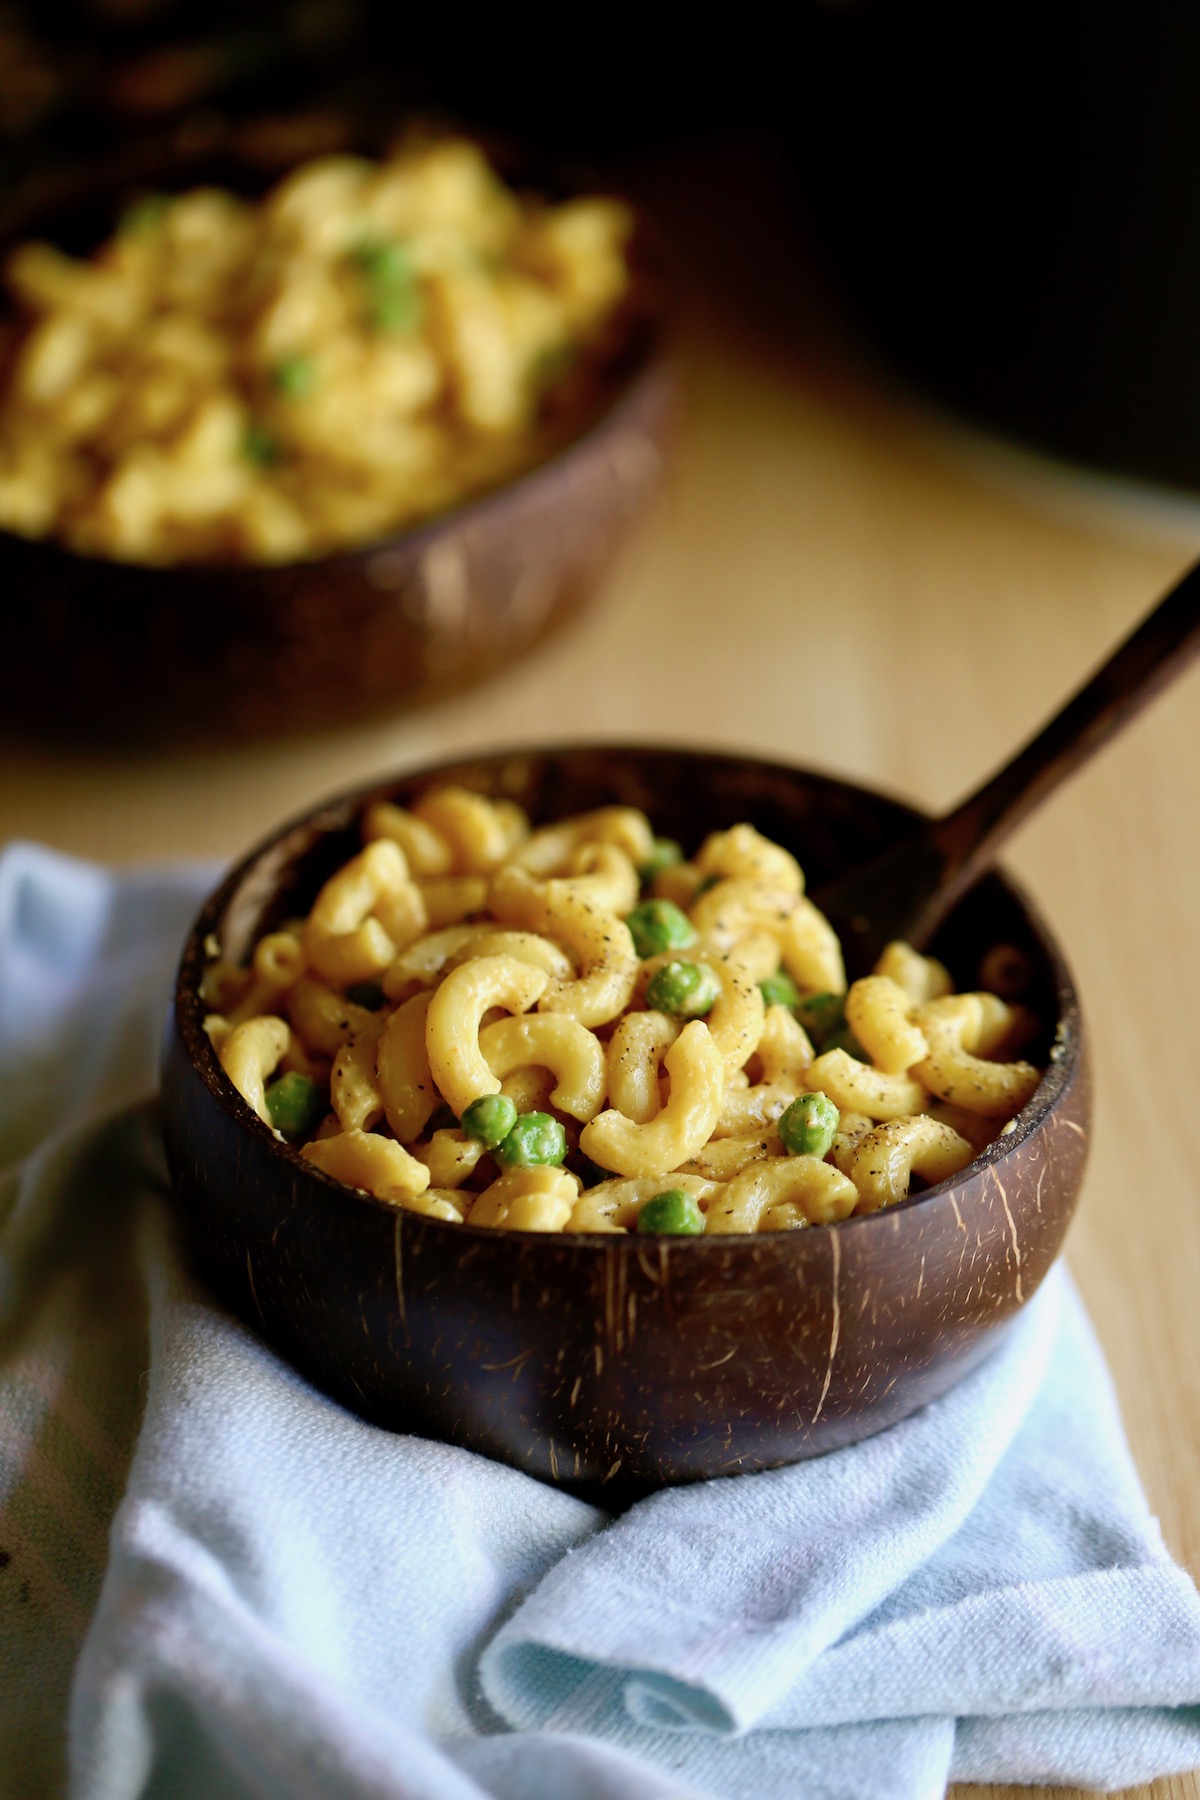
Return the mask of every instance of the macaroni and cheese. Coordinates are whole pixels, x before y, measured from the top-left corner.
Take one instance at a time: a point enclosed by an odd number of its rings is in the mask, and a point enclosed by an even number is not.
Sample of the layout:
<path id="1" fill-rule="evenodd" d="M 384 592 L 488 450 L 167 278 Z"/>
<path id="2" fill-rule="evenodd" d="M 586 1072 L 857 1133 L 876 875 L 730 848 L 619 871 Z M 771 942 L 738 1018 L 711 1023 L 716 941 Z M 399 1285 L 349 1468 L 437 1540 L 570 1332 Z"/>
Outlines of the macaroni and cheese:
<path id="1" fill-rule="evenodd" d="M 579 392 L 610 351 L 614 317 L 629 291 L 629 211 L 615 200 L 579 197 L 556 205 L 510 192 L 472 142 L 449 139 L 412 143 L 381 164 L 345 155 L 305 163 L 257 203 L 211 187 L 147 200 L 129 210 L 117 232 L 84 261 L 37 241 L 12 251 L 5 272 L 17 319 L 0 339 L 0 527 L 32 538 L 53 537 L 79 553 L 138 563 L 299 561 L 374 540 L 449 506 L 534 462 L 552 443 L 545 419 L 564 389 Z"/>
<path id="2" fill-rule="evenodd" d="M 325 1174 L 388 1202 L 445 1220 L 532 1231 L 691 1235 L 786 1230 L 826 1224 L 903 1201 L 914 1178 L 931 1185 L 963 1170 L 1033 1096 L 1041 1071 L 1020 1053 L 1037 1034 L 1037 1020 L 1011 993 L 955 992 L 946 968 L 901 942 L 888 947 L 873 973 L 846 986 L 838 940 L 810 900 L 796 859 L 745 823 L 711 833 L 688 860 L 635 809 L 611 806 L 535 830 L 515 804 L 444 787 L 403 808 L 383 802 L 365 810 L 363 847 L 324 883 L 308 914 L 260 938 L 247 968 L 222 961 L 215 944 L 203 986 L 207 1030 L 227 1076 L 259 1116 Z M 1014 981 L 1018 952 L 987 958 Z"/>

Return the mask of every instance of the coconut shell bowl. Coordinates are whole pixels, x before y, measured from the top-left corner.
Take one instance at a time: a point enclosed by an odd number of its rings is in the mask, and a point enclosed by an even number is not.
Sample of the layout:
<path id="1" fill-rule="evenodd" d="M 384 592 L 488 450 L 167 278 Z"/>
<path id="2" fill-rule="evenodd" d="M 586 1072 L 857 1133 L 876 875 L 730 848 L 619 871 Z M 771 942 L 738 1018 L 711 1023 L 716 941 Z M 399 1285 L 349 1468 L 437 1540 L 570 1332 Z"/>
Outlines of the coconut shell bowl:
<path id="1" fill-rule="evenodd" d="M 1029 900 L 1000 872 L 987 874 L 957 903 L 932 946 L 961 985 L 975 985 L 981 955 L 1001 941 L 1022 949 L 1034 974 L 1027 998 L 1043 1027 L 1031 1055 L 1047 1072 L 1012 1127 L 959 1175 L 888 1210 L 802 1231 L 671 1239 L 632 1235 L 556 1235 L 473 1228 L 404 1211 L 333 1182 L 269 1131 L 224 1076 L 203 1029 L 199 985 L 213 934 L 226 957 L 243 960 L 261 932 L 307 909 L 325 878 L 358 847 L 360 813 L 377 798 L 409 803 L 422 789 L 451 782 L 520 802 L 537 824 L 610 802 L 643 807 L 659 830 L 693 849 L 707 832 L 746 819 L 797 854 L 811 886 L 898 840 L 919 818 L 909 807 L 854 785 L 764 761 L 662 748 L 588 747 L 498 755 L 437 767 L 336 798 L 280 829 L 236 867 L 201 911 L 183 953 L 163 1064 L 162 1120 L 178 1210 L 201 1268 L 222 1300 L 320 1388 L 380 1427 L 440 1437 L 613 1504 L 656 1486 L 778 1466 L 832 1450 L 882 1430 L 943 1393 L 994 1351 L 1055 1260 L 1077 1199 L 1088 1143 L 1090 1087 L 1078 1002 L 1062 953 Z"/>
<path id="2" fill-rule="evenodd" d="M 134 564 L 74 552 L 54 542 L 0 530 L 0 619 L 10 660 L 22 673 L 7 700 L 8 721 L 42 738 L 146 747 L 166 742 L 208 744 L 317 731 L 406 710 L 495 674 L 580 610 L 599 584 L 619 544 L 657 486 L 670 425 L 673 383 L 666 349 L 657 258 L 645 223 L 637 219 L 630 247 L 631 291 L 605 330 L 602 351 L 565 384 L 522 471 L 423 522 L 359 547 L 288 564 Z M 39 206 L 6 209 L 0 228 L 0 254 L 22 239 L 44 238 L 78 255 L 102 242 L 129 201 L 148 186 L 169 193 L 206 183 L 255 194 L 286 172 L 286 163 L 260 164 L 230 151 L 168 154 L 146 166 L 75 171 Z M 505 171 L 514 181 L 562 199 L 578 188 L 519 157 Z"/>

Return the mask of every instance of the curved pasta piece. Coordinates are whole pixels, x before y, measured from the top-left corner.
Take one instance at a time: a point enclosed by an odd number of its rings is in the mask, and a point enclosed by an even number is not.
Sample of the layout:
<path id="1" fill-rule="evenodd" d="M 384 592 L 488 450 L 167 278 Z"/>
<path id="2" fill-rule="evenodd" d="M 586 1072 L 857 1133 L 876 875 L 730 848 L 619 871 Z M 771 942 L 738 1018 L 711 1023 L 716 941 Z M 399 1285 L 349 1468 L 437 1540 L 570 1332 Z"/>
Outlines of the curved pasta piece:
<path id="1" fill-rule="evenodd" d="M 528 1065 L 513 1071 L 501 1081 L 500 1092 L 514 1102 L 519 1113 L 547 1110 L 551 1103 L 550 1096 L 555 1084 L 555 1077 L 549 1070 Z"/>
<path id="2" fill-rule="evenodd" d="M 607 1088 L 612 1107 L 634 1123 L 646 1123 L 661 1110 L 661 1065 L 666 1052 L 677 1039 L 681 1027 L 676 1020 L 658 1011 L 646 1010 L 627 1014 L 617 1023 L 610 1038 L 607 1055 Z"/>
<path id="3" fill-rule="evenodd" d="M 385 994 L 391 1001 L 406 998 L 414 985 L 432 986 L 455 954 L 465 948 L 468 952 L 490 928 L 477 923 L 449 925 L 421 936 L 402 951 L 384 974 L 381 983 Z"/>
<path id="4" fill-rule="evenodd" d="M 979 1056 L 999 1060 L 1011 1056 L 1012 1052 L 1025 1045 L 1037 1031 L 1036 1016 L 1023 1006 L 1011 1004 L 993 992 L 979 992 L 974 996 L 980 1004 L 979 1023 L 975 1042 L 969 1046 Z"/>
<path id="5" fill-rule="evenodd" d="M 373 979 L 389 968 L 402 944 L 424 930 L 424 908 L 401 849 L 389 839 L 373 841 L 332 875 L 321 889 L 303 929 L 303 946 L 308 963 L 316 974 L 328 982 L 346 984 Z"/>
<path id="6" fill-rule="evenodd" d="M 482 1028 L 479 1034 L 479 1050 L 498 1083 L 518 1069 L 529 1066 L 549 1068 L 557 1079 L 550 1096 L 552 1106 L 583 1122 L 592 1119 L 599 1110 L 604 1097 L 607 1070 L 604 1049 L 593 1033 L 574 1019 L 564 1015 L 542 1013 L 499 1020 Z"/>
<path id="7" fill-rule="evenodd" d="M 453 967 L 471 955 L 508 955 L 542 970 L 556 980 L 568 981 L 574 976 L 574 966 L 564 951 L 549 938 L 530 931 L 508 930 L 496 925 L 481 925 L 471 928 L 478 933 L 468 949 L 459 949 L 451 956 L 446 966 Z"/>
<path id="8" fill-rule="evenodd" d="M 740 823 L 727 830 L 710 834 L 704 841 L 695 859 L 698 868 L 706 875 L 715 874 L 722 877 L 743 878 L 798 896 L 804 891 L 803 875 L 797 860 L 786 849 L 764 837 L 749 823 Z"/>
<path id="9" fill-rule="evenodd" d="M 635 867 L 641 867 L 651 860 L 654 850 L 654 835 L 648 817 L 637 809 L 614 806 L 601 809 L 534 830 L 513 854 L 511 862 L 536 876 L 547 878 L 565 870 L 572 854 L 580 845 L 587 843 L 611 844 L 625 852 Z"/>
<path id="10" fill-rule="evenodd" d="M 459 1118 L 473 1099 L 499 1092 L 500 1082 L 487 1065 L 479 1046 L 480 1025 L 484 1014 L 495 1006 L 511 1012 L 524 1012 L 536 1002 L 548 986 L 545 972 L 509 956 L 484 956 L 467 961 L 447 974 L 430 999 L 425 1032 L 426 1050 L 433 1079 L 442 1096 Z"/>
<path id="11" fill-rule="evenodd" d="M 816 1058 L 808 1070 L 807 1081 L 810 1089 L 823 1092 L 842 1110 L 866 1114 L 876 1120 L 891 1119 L 919 1112 L 925 1103 L 925 1090 L 920 1081 L 907 1074 L 888 1074 L 859 1061 L 841 1049 L 833 1049 Z"/>
<path id="12" fill-rule="evenodd" d="M 327 984 L 304 976 L 287 993 L 284 1000 L 285 1009 L 295 1032 L 307 1048 L 332 1058 L 350 1037 L 368 1029 L 374 1016 L 368 1009 L 352 1002 Z"/>
<path id="13" fill-rule="evenodd" d="M 535 1166 L 508 1170 L 482 1191 L 474 1201 L 467 1216 L 467 1223 L 482 1227 L 548 1232 L 562 1232 L 578 1198 L 578 1179 L 559 1167 Z"/>
<path id="14" fill-rule="evenodd" d="M 396 1201 L 425 1193 L 430 1184 L 430 1173 L 428 1168 L 391 1139 L 358 1130 L 352 1130 L 304 1144 L 301 1154 L 324 1173 L 350 1187 L 365 1191 L 385 1200 Z"/>
<path id="15" fill-rule="evenodd" d="M 236 988 L 230 983 L 229 998 L 223 1012 L 233 1027 L 253 1017 L 279 1012 L 291 988 L 306 975 L 307 963 L 300 937 L 296 932 L 282 930 L 265 935 L 255 947 L 249 970 L 239 970 L 240 986 Z"/>
<path id="16" fill-rule="evenodd" d="M 420 1135 L 439 1102 L 426 1048 L 426 1023 L 432 995 L 422 991 L 401 1004 L 386 1020 L 376 1049 L 376 1077 L 389 1127 L 399 1141 L 407 1144 Z"/>
<path id="17" fill-rule="evenodd" d="M 845 1020 L 876 1067 L 890 1074 L 904 1073 L 928 1054 L 929 1047 L 924 1035 L 912 1020 L 912 1003 L 905 989 L 887 976 L 872 975 L 854 982 L 845 997 Z"/>
<path id="18" fill-rule="evenodd" d="M 704 953 L 695 959 L 711 968 L 721 984 L 721 992 L 704 1020 L 730 1074 L 741 1067 L 760 1044 L 765 1022 L 765 1002 L 751 963 L 744 960 L 739 943 L 726 954 Z"/>
<path id="19" fill-rule="evenodd" d="M 553 879 L 541 884 L 520 868 L 512 865 L 500 871 L 492 884 L 491 908 L 504 922 L 558 939 L 581 964 L 578 977 L 550 980 L 538 1004 L 541 1010 L 567 1013 L 589 1028 L 607 1023 L 625 1009 L 633 993 L 640 965 L 629 928 L 615 915 L 602 911 L 563 882 Z"/>
<path id="20" fill-rule="evenodd" d="M 453 873 L 465 875 L 487 875 L 497 868 L 509 855 L 526 830 L 524 815 L 510 802 L 496 802 L 462 787 L 448 786 L 429 791 L 413 803 L 412 811 L 416 817 L 434 828 L 451 847 L 453 855 Z"/>
<path id="21" fill-rule="evenodd" d="M 736 951 L 739 965 L 750 980 L 758 983 L 777 973 L 780 966 L 780 951 L 778 939 L 768 931 L 756 930 L 737 940 Z"/>
<path id="22" fill-rule="evenodd" d="M 411 1146 L 411 1154 L 429 1168 L 432 1189 L 451 1191 L 461 1188 L 469 1178 L 482 1158 L 487 1153 L 482 1143 L 475 1139 L 468 1138 L 458 1129 L 444 1129 L 434 1132 L 426 1144 Z"/>
<path id="23" fill-rule="evenodd" d="M 781 1139 L 769 1131 L 712 1139 L 698 1154 L 680 1166 L 677 1174 L 693 1174 L 719 1182 L 727 1182 L 753 1162 L 785 1155 Z"/>
<path id="24" fill-rule="evenodd" d="M 673 1173 L 668 1177 L 654 1175 L 602 1182 L 580 1195 L 564 1228 L 568 1232 L 593 1232 L 618 1233 L 636 1229 L 637 1219 L 643 1203 L 669 1188 L 682 1190 L 695 1199 L 702 1209 L 722 1190 L 719 1183 L 696 1176 Z"/>
<path id="25" fill-rule="evenodd" d="M 396 1203 L 401 1209 L 457 1224 L 464 1223 L 467 1198 L 450 1189 L 431 1187 L 418 1195 L 396 1195 Z"/>
<path id="26" fill-rule="evenodd" d="M 443 876 L 421 879 L 417 884 L 425 909 L 428 926 L 434 930 L 456 924 L 485 909 L 488 895 L 489 882 L 486 876 L 469 875 L 465 876 Z"/>
<path id="27" fill-rule="evenodd" d="M 251 965 L 255 978 L 276 994 L 290 987 L 305 974 L 307 965 L 301 938 L 297 931 L 279 930 L 267 934 L 259 940 L 254 949 Z"/>
<path id="28" fill-rule="evenodd" d="M 841 1111 L 839 1118 L 839 1124 L 829 1154 L 829 1159 L 840 1172 L 849 1176 L 859 1145 L 864 1137 L 875 1128 L 875 1121 L 865 1114 L 849 1111 Z"/>
<path id="29" fill-rule="evenodd" d="M 754 933 L 769 932 L 782 947 L 798 902 L 797 896 L 785 888 L 767 888 L 760 881 L 744 878 L 723 878 L 693 901 L 689 915 L 702 939 L 719 951 L 728 951 L 741 939 Z"/>
<path id="30" fill-rule="evenodd" d="M 703 874 L 694 862 L 684 861 L 664 867 L 655 875 L 650 887 L 652 897 L 668 899 L 686 911 L 691 907 L 705 878 Z"/>
<path id="31" fill-rule="evenodd" d="M 953 984 L 948 971 L 937 959 L 924 956 L 903 940 L 893 940 L 883 950 L 873 971 L 875 975 L 891 979 L 908 994 L 911 1006 L 921 1006 L 932 999 L 951 993 Z"/>
<path id="32" fill-rule="evenodd" d="M 695 1019 L 686 1025 L 665 1056 L 665 1067 L 670 1080 L 670 1094 L 665 1105 L 652 1120 L 640 1124 L 611 1109 L 600 1114 L 583 1128 L 580 1139 L 581 1150 L 601 1166 L 625 1177 L 670 1172 L 704 1148 L 719 1114 L 724 1088 L 724 1062 L 704 1022 Z"/>
<path id="33" fill-rule="evenodd" d="M 917 1020 L 929 1043 L 929 1056 L 912 1071 L 933 1094 L 972 1113 L 993 1119 L 1013 1117 L 1027 1103 L 1041 1081 L 1041 1071 L 1025 1061 L 1001 1062 L 987 1060 L 974 1052 L 989 1022 L 995 1028 L 996 1018 L 993 1008 L 984 1009 L 979 995 L 969 994 L 934 1000 L 918 1011 Z"/>
<path id="34" fill-rule="evenodd" d="M 278 1066 L 288 1047 L 290 1036 L 288 1024 L 281 1018 L 271 1015 L 261 1015 L 233 1026 L 217 1048 L 218 1058 L 225 1073 L 244 1099 L 265 1123 L 271 1124 L 265 1101 L 265 1082 Z"/>
<path id="35" fill-rule="evenodd" d="M 358 1129 L 370 1131 L 384 1115 L 384 1100 L 377 1081 L 376 1069 L 377 1049 L 386 1021 L 379 1015 L 373 1015 L 370 1026 L 350 1036 L 339 1050 L 334 1060 L 330 1076 L 330 1097 L 332 1106 L 343 1130 Z"/>
<path id="36" fill-rule="evenodd" d="M 931 1118 L 949 1126 L 969 1143 L 977 1156 L 992 1142 L 996 1134 L 995 1121 L 931 1095 L 924 1109 Z"/>
<path id="37" fill-rule="evenodd" d="M 765 1229 L 792 1229 L 809 1224 L 826 1224 L 849 1216 L 860 1199 L 853 1181 L 817 1157 L 801 1155 L 755 1160 L 729 1182 L 720 1196 L 711 1202 L 706 1213 L 706 1234 L 750 1233 Z"/>
<path id="38" fill-rule="evenodd" d="M 640 892 L 640 880 L 637 870 L 625 851 L 612 844 L 585 842 L 572 851 L 567 860 L 565 873 L 561 878 L 567 886 L 602 910 L 622 917 L 637 904 Z"/>
<path id="39" fill-rule="evenodd" d="M 845 971 L 840 943 L 830 923 L 806 895 L 797 900 L 781 940 L 782 959 L 784 966 L 802 992 L 843 993 L 846 987 Z"/>
<path id="40" fill-rule="evenodd" d="M 849 1174 L 859 1196 L 857 1212 L 871 1212 L 894 1204 L 906 1197 L 913 1172 L 932 1185 L 959 1172 L 973 1160 L 975 1152 L 970 1143 L 949 1126 L 926 1115 L 892 1120 L 876 1127 L 861 1138 Z"/>
<path id="41" fill-rule="evenodd" d="M 453 872 L 454 854 L 452 845 L 430 824 L 407 810 L 388 802 L 378 802 L 369 807 L 364 817 L 363 832 L 367 841 L 383 838 L 396 842 L 405 854 L 412 875 L 417 878 L 447 876 Z"/>
<path id="42" fill-rule="evenodd" d="M 774 1005 L 767 1009 L 756 1053 L 760 1068 L 760 1081 L 740 1089 L 727 1084 L 720 1116 L 714 1131 L 715 1137 L 745 1136 L 775 1124 L 786 1108 L 804 1089 L 807 1073 L 813 1059 L 812 1047 L 806 1032 L 786 1005 Z"/>

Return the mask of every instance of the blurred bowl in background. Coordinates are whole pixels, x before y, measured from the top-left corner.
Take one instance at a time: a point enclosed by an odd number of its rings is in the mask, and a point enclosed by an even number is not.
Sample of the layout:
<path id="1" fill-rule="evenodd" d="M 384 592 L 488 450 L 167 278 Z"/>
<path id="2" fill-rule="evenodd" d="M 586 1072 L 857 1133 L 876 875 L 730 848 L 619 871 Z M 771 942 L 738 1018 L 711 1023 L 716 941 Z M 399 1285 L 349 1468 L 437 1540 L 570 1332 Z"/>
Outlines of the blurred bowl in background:
<path id="1" fill-rule="evenodd" d="M 6 709 L 8 722 L 40 736 L 125 744 L 246 739 L 326 728 L 381 715 L 454 692 L 496 673 L 584 605 L 659 480 L 673 405 L 657 260 L 644 222 L 637 219 L 629 253 L 632 280 L 598 376 L 560 413 L 533 465 L 425 521 L 364 545 L 306 561 L 278 564 L 135 564 L 78 554 L 54 542 L 0 531 L 0 616 L 10 657 L 22 673 Z M 148 184 L 168 192 L 211 182 L 243 192 L 261 191 L 286 171 L 286 165 L 262 166 L 227 148 L 122 161 L 108 170 L 77 171 L 39 209 L 8 208 L 0 243 L 39 235 L 77 252 L 103 240 L 127 199 Z M 583 188 L 520 160 L 505 178 L 560 198 Z"/>

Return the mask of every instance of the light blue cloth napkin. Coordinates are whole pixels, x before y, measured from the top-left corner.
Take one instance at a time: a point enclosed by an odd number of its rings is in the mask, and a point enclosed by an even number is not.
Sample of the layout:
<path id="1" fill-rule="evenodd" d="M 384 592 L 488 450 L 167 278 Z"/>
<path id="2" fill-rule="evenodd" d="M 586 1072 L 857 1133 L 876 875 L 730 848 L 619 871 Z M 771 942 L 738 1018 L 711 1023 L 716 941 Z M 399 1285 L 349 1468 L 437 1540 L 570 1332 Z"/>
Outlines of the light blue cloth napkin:
<path id="1" fill-rule="evenodd" d="M 118 876 L 21 844 L 0 857 L 0 1166 L 10 1165 L 0 1185 L 0 1796 L 71 1794 L 93 1800 L 669 1800 L 715 1795 L 734 1800 L 933 1800 L 951 1779 L 1123 1786 L 1200 1764 L 1200 1598 L 1167 1556 L 1128 1457 L 1104 1364 L 1074 1292 L 1062 1276 L 1047 1282 L 1002 1351 L 943 1400 L 869 1442 L 797 1468 L 660 1493 L 618 1518 L 468 1452 L 368 1427 L 314 1391 L 208 1297 L 181 1260 L 167 1207 L 150 1091 L 170 975 L 186 925 L 213 872 L 196 869 Z"/>

